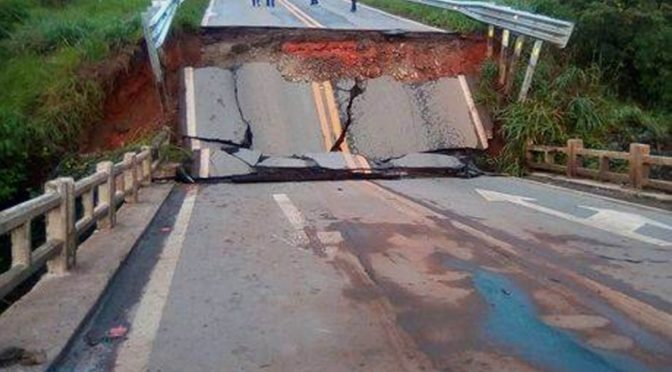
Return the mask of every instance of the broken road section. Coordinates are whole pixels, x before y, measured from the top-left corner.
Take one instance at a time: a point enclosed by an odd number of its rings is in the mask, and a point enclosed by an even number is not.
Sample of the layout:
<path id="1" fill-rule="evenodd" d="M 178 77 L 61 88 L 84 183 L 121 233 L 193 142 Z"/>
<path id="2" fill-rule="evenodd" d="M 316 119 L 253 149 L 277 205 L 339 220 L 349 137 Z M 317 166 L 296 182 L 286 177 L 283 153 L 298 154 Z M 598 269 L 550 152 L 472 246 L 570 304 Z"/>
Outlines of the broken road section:
<path id="1" fill-rule="evenodd" d="M 472 93 L 461 85 L 458 78 L 442 78 L 438 80 L 422 83 L 404 84 L 388 76 L 365 81 L 362 85 L 361 93 L 353 97 L 348 90 L 337 89 L 340 110 L 347 123 L 347 137 L 353 153 L 357 153 L 372 159 L 383 159 L 402 156 L 408 153 L 434 151 L 446 149 L 482 148 L 488 144 L 481 144 L 468 102 Z"/>
<path id="2" fill-rule="evenodd" d="M 249 125 L 243 116 L 238 104 L 236 78 L 233 71 L 210 67 L 196 69 L 186 68 L 184 74 L 185 78 L 186 98 L 185 106 L 186 116 L 182 130 L 186 137 L 222 143 L 234 146 L 249 147 L 251 140 L 251 134 Z"/>
<path id="3" fill-rule="evenodd" d="M 439 154 L 419 155 L 423 153 L 448 153 L 452 150 L 487 148 L 487 141 L 484 137 L 465 77 L 457 74 L 478 68 L 470 65 L 470 53 L 478 54 L 477 44 L 467 44 L 467 50 L 460 50 L 456 40 L 437 45 L 442 51 L 453 51 L 451 66 L 442 66 L 438 59 L 422 42 L 386 41 L 379 50 L 369 42 L 275 42 L 275 52 L 261 46 L 222 45 L 220 54 L 225 60 L 213 67 L 187 69 L 184 82 L 185 86 L 183 135 L 186 145 L 195 152 L 195 166 L 191 174 L 196 178 L 236 179 L 290 172 L 302 179 L 318 177 L 385 177 L 436 171 L 444 165 L 447 174 L 464 173 L 464 160 Z M 361 70 L 364 61 L 368 61 L 380 70 Z M 409 63 L 412 54 L 421 54 L 421 60 Z M 339 76 L 339 72 L 351 72 L 348 67 L 353 67 L 354 75 Z M 210 51 L 206 63 L 215 55 Z M 330 78 L 321 79 L 322 73 Z"/>

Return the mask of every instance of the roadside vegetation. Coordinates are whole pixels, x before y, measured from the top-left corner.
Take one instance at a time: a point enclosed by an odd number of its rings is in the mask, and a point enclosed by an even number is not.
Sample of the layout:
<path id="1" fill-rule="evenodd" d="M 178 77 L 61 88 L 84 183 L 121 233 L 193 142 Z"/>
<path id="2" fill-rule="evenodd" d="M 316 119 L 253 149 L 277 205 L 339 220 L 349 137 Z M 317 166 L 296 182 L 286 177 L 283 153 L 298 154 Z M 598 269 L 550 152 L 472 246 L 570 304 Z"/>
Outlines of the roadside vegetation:
<path id="1" fill-rule="evenodd" d="M 116 73 L 123 70 L 130 59 L 124 57 L 136 52 L 141 45 L 142 37 L 140 14 L 151 2 L 145 0 L 0 0 L 0 209 L 27 197 L 48 178 L 56 175 L 54 170 L 68 167 L 57 167 L 63 157 L 69 159 L 77 152 L 83 135 L 93 129 L 102 116 L 102 103 Z M 175 32 L 197 30 L 207 0 L 187 0 L 182 6 L 175 21 Z"/>
<path id="2" fill-rule="evenodd" d="M 137 53 L 143 45 L 140 13 L 151 3 L 147 0 L 0 0 L 0 210 L 40 192 L 43 182 L 58 175 L 80 177 L 91 172 L 96 162 L 106 159 L 118 160 L 123 152 L 139 148 L 139 143 L 102 154 L 79 155 L 78 151 L 81 142 L 103 117 L 102 106 L 106 95 L 118 73 L 126 69 L 133 53 Z M 185 0 L 174 21 L 173 33 L 197 31 L 208 0 Z M 8 236 L 0 236 L 0 272 L 6 271 L 9 261 Z"/>
<path id="3" fill-rule="evenodd" d="M 562 50 L 545 44 L 528 101 L 521 103 L 516 102 L 516 93 L 510 97 L 502 96 L 496 84 L 497 65 L 492 62 L 484 63 L 478 100 L 487 105 L 499 125 L 505 145 L 503 153 L 492 161 L 500 170 L 513 174 L 524 174 L 523 160 L 525 144 L 529 141 L 541 144 L 564 144 L 569 137 L 583 138 L 586 146 L 614 150 L 626 150 L 630 142 L 650 143 L 653 152 L 666 153 L 672 152 L 672 4 L 661 0 L 500 0 L 499 3 L 577 22 L 574 34 L 567 48 Z M 404 0 L 361 0 L 364 3 L 423 22 L 465 33 L 484 32 L 486 27 L 459 14 L 411 3 Z M 516 88 L 521 84 L 529 48 L 516 77 Z"/>

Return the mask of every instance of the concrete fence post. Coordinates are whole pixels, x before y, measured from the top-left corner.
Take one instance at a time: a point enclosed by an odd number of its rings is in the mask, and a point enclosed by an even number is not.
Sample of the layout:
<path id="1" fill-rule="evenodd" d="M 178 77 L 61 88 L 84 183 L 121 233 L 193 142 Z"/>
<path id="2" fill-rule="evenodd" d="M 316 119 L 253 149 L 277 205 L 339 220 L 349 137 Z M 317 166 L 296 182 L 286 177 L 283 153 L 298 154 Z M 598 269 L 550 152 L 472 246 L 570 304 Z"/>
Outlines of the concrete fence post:
<path id="1" fill-rule="evenodd" d="M 152 158 L 152 148 L 149 146 L 144 146 L 140 149 L 148 155 L 143 159 L 142 164 L 142 180 L 143 185 L 147 186 L 151 184 L 152 180 L 152 176 L 151 167 L 153 159 Z"/>
<path id="2" fill-rule="evenodd" d="M 649 169 L 649 165 L 645 162 L 650 153 L 650 146 L 645 144 L 633 143 L 630 145 L 629 164 L 629 172 L 631 185 L 636 189 L 640 189 L 648 184 Z"/>
<path id="3" fill-rule="evenodd" d="M 488 27 L 487 42 L 487 58 L 492 58 L 493 54 L 493 47 L 494 41 L 495 29 L 494 25 L 489 25 Z"/>
<path id="4" fill-rule="evenodd" d="M 530 88 L 532 83 L 532 79 L 534 75 L 541 51 L 543 44 L 543 40 L 536 40 L 534 44 L 528 64 L 526 72 L 521 88 L 518 98 L 519 102 L 524 102 L 527 98 L 528 92 Z"/>
<path id="5" fill-rule="evenodd" d="M 48 269 L 50 273 L 57 274 L 63 274 L 76 265 L 76 243 L 75 214 L 74 179 L 69 177 L 64 177 L 48 182 L 45 187 L 47 192 L 53 192 L 58 193 L 61 197 L 61 201 L 60 206 L 47 213 L 46 217 L 47 227 L 47 241 L 59 241 L 63 242 L 62 249 L 57 256 L 48 262 Z"/>
<path id="6" fill-rule="evenodd" d="M 503 86 L 505 83 L 507 75 L 507 66 L 509 46 L 510 30 L 504 29 L 502 33 L 502 40 L 500 52 L 499 71 L 499 85 Z"/>
<path id="7" fill-rule="evenodd" d="M 505 84 L 505 94 L 509 95 L 514 83 L 516 73 L 519 60 L 521 55 L 525 40 L 525 35 L 518 35 L 514 44 L 514 51 L 510 60 L 509 65 L 508 77 Z"/>
<path id="8" fill-rule="evenodd" d="M 583 141 L 580 139 L 570 139 L 567 143 L 567 164 L 566 171 L 568 177 L 577 177 L 577 169 L 579 166 L 579 153 L 582 148 L 583 150 Z"/>
<path id="9" fill-rule="evenodd" d="M 103 172 L 107 174 L 107 181 L 99 186 L 98 191 L 99 204 L 108 204 L 108 210 L 107 215 L 100 220 L 99 225 L 103 228 L 113 228 L 116 223 L 116 205 L 115 201 L 116 185 L 114 170 L 114 164 L 110 161 L 104 161 L 97 164 L 96 171 L 99 172 Z"/>
<path id="10" fill-rule="evenodd" d="M 137 172 L 137 164 L 136 153 L 129 152 L 124 154 L 124 160 L 123 158 L 124 166 L 124 180 L 125 188 L 124 193 L 126 202 L 131 203 L 138 203 L 138 184 L 136 172 Z"/>
<path id="11" fill-rule="evenodd" d="M 11 263 L 12 267 L 22 265 L 26 267 L 30 266 L 32 261 L 31 252 L 31 222 L 30 220 L 11 231 L 11 256 L 12 258 Z"/>
<path id="12" fill-rule="evenodd" d="M 598 162 L 599 160 L 599 163 L 598 178 L 603 181 L 604 181 L 608 180 L 608 174 L 610 170 L 610 158 L 606 156 L 600 156 Z"/>

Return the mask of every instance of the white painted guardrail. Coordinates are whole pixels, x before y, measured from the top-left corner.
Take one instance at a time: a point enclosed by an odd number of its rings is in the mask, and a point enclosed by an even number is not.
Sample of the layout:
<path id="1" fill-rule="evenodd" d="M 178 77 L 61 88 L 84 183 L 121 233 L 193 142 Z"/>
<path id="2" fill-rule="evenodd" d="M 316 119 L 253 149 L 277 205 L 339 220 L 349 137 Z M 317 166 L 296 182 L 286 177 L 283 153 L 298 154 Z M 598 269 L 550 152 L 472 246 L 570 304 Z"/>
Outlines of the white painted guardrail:
<path id="1" fill-rule="evenodd" d="M 142 20 L 144 36 L 146 42 L 150 60 L 157 83 L 163 82 L 163 76 L 158 51 L 165 41 L 176 13 L 179 7 L 185 0 L 154 0 L 152 4 L 146 11 L 142 13 Z"/>
<path id="2" fill-rule="evenodd" d="M 112 228 L 116 223 L 117 210 L 122 202 L 134 203 L 138 201 L 138 191 L 141 186 L 148 186 L 151 182 L 151 174 L 158 166 L 160 160 L 154 160 L 153 154 L 168 138 L 168 133 L 164 131 L 153 142 L 154 146 L 144 146 L 139 153 L 128 152 L 124 156 L 123 161 L 114 164 L 110 161 L 104 161 L 97 164 L 95 173 L 76 182 L 71 177 L 62 177 L 48 182 L 45 186 L 45 193 L 37 197 L 0 212 L 0 236 L 9 234 L 11 249 L 11 267 L 0 275 L 0 300 L 46 264 L 49 272 L 62 275 L 76 265 L 77 245 L 81 237 L 97 224 L 101 227 Z M 33 247 L 31 229 L 32 221 L 42 216 L 46 219 L 46 238 L 44 243 L 38 247 Z M 81 205 L 81 217 L 77 218 L 76 205 Z"/>
<path id="3" fill-rule="evenodd" d="M 549 42 L 563 48 L 567 45 L 574 29 L 575 23 L 515 9 L 509 7 L 478 1 L 430 0 L 408 0 L 406 1 L 459 12 L 469 17 L 488 24 L 488 58 L 493 56 L 493 41 L 495 34 L 495 26 L 502 29 L 499 69 L 499 82 L 508 96 L 512 87 L 518 59 L 520 58 L 526 37 L 534 39 L 533 45 L 525 76 L 518 97 L 518 101 L 525 101 L 528 93 L 540 54 L 543 42 Z M 510 38 L 512 32 L 516 37 L 512 54 L 510 50 Z"/>
<path id="4" fill-rule="evenodd" d="M 517 34 L 525 35 L 540 40 L 552 43 L 562 48 L 566 46 L 573 32 L 574 27 L 574 23 L 537 14 L 518 10 L 507 6 L 502 6 L 491 3 L 475 1 L 431 0 L 406 0 L 413 2 L 440 8 L 457 11 L 481 22 L 498 27 L 509 30 Z"/>

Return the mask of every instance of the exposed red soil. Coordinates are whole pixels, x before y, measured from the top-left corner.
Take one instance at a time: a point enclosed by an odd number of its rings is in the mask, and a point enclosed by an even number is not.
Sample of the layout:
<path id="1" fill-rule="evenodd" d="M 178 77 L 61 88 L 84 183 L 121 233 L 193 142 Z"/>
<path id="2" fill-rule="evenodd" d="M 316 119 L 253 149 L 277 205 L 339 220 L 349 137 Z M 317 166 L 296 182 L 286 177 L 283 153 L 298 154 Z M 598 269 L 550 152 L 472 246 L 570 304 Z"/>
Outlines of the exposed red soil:
<path id="1" fill-rule="evenodd" d="M 198 63 L 201 55 L 200 39 L 194 35 L 182 35 L 171 40 L 165 45 L 163 58 L 167 99 L 165 111 L 162 107 L 161 97 L 154 80 L 153 73 L 149 64 L 144 45 L 139 47 L 127 63 L 117 64 L 116 78 L 111 84 L 103 106 L 103 120 L 91 129 L 81 147 L 81 151 L 85 153 L 118 148 L 155 132 L 164 126 L 175 127 L 176 123 L 178 79 L 178 74 L 181 67 Z M 118 65 L 128 66 L 122 70 Z"/>
<path id="2" fill-rule="evenodd" d="M 307 69 L 319 74 L 366 78 L 374 78 L 386 74 L 391 75 L 400 80 L 410 82 L 431 80 L 442 77 L 476 73 L 486 57 L 486 44 L 480 40 L 462 39 L 440 42 L 428 42 L 419 40 L 405 41 L 374 41 L 366 40 L 290 42 L 283 43 L 281 49 L 283 53 L 300 58 L 307 65 Z"/>
<path id="3" fill-rule="evenodd" d="M 477 73 L 486 56 L 486 46 L 484 40 L 473 38 L 429 38 L 391 39 L 372 36 L 355 39 L 348 37 L 336 40 L 327 38 L 309 40 L 279 37 L 272 40 L 259 39 L 254 35 L 234 35 L 228 40 L 204 45 L 200 35 L 182 35 L 168 41 L 164 48 L 163 58 L 167 98 L 166 107 L 162 108 L 161 97 L 156 87 L 144 45 L 139 46 L 135 53 L 117 57 L 92 73 L 108 77 L 108 92 L 103 107 L 103 120 L 86 135 L 81 146 L 81 152 L 86 153 L 118 148 L 148 135 L 165 126 L 176 129 L 179 70 L 185 66 L 216 65 L 225 68 L 252 61 L 265 61 L 277 63 L 284 75 L 290 79 L 325 80 L 344 78 L 356 78 L 365 79 L 388 75 L 405 82 L 417 82 Z"/>

